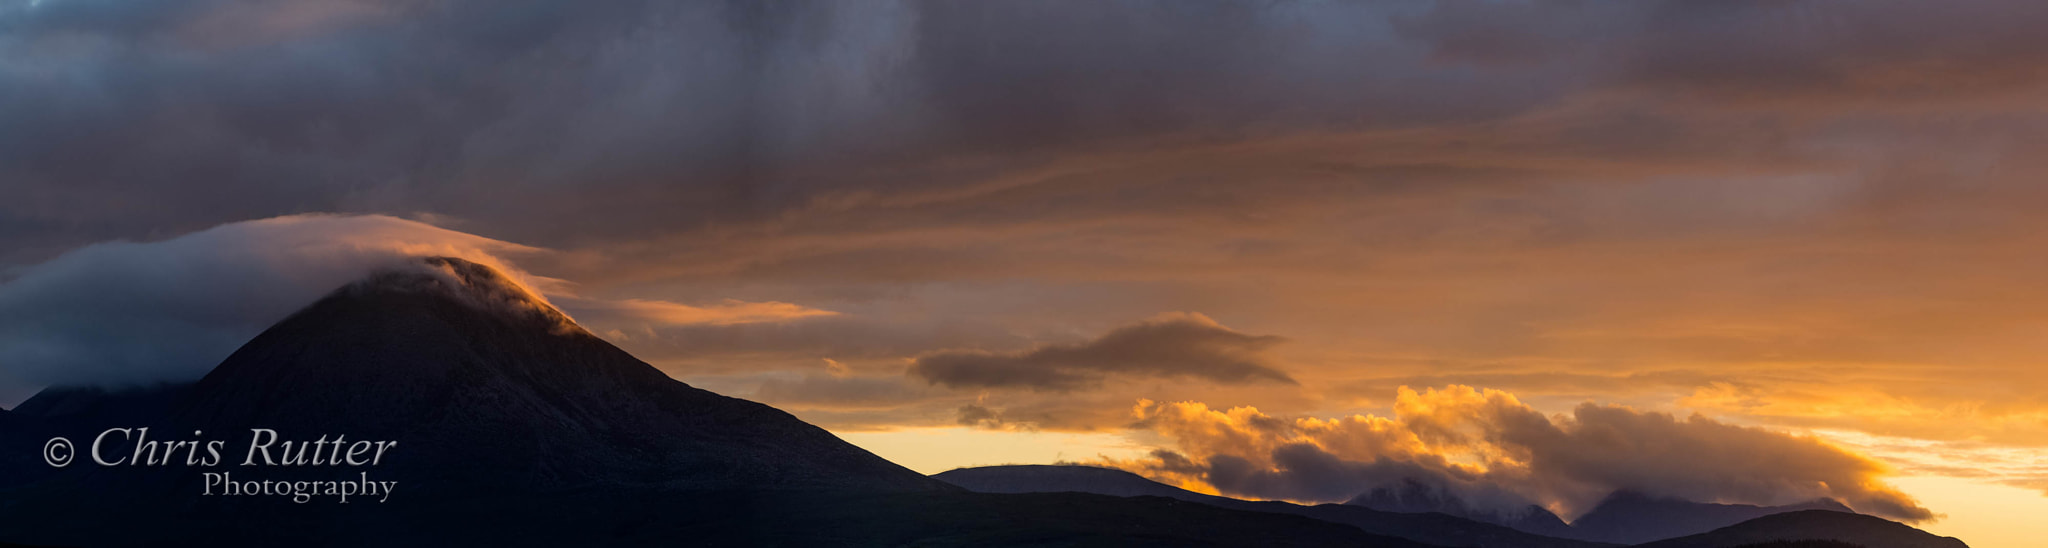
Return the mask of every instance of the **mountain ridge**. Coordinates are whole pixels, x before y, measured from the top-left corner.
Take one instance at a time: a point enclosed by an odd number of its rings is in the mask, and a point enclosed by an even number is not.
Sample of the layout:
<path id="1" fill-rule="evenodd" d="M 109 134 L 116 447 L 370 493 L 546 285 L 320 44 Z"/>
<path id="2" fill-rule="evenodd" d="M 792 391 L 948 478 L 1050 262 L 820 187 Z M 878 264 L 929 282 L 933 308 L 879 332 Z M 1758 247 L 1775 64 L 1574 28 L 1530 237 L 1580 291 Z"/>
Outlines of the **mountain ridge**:
<path id="1" fill-rule="evenodd" d="M 1621 490 L 1610 494 L 1592 509 L 1571 522 L 1576 538 L 1624 544 L 1636 544 L 1703 533 L 1770 515 L 1803 510 L 1824 510 L 1847 513 L 1854 513 L 1849 507 L 1831 499 L 1822 499 L 1786 505 L 1768 506 L 1695 502 L 1673 497 L 1659 497 L 1629 490 Z"/>
<path id="2" fill-rule="evenodd" d="M 1441 513 L 1397 513 L 1339 504 L 1303 505 L 1279 501 L 1251 501 L 1198 493 L 1155 482 L 1127 471 L 1082 465 L 1006 465 L 955 469 L 937 474 L 932 477 L 978 492 L 1006 493 L 1082 492 L 1115 496 L 1160 496 L 1225 508 L 1298 515 L 1352 526 L 1371 534 L 1393 536 L 1430 544 L 1484 548 L 1602 548 L 1616 545 L 1570 539 L 1548 537 Z"/>
<path id="3" fill-rule="evenodd" d="M 1767 515 L 1704 533 L 1646 543 L 1633 548 L 1725 548 L 1771 542 L 1820 540 L 1842 542 L 1866 548 L 1968 548 L 1966 544 L 1955 538 L 1935 535 L 1904 524 L 1873 516 L 1820 509 L 1810 509 Z"/>

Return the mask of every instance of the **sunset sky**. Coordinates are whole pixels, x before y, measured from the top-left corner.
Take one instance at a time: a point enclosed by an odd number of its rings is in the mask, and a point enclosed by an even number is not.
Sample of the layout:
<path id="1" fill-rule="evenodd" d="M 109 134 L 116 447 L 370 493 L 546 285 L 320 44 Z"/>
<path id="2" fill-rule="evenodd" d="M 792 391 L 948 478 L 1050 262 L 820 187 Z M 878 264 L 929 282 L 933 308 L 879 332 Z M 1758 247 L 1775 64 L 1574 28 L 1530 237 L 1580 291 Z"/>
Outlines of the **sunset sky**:
<path id="1" fill-rule="evenodd" d="M 193 379 L 269 323 L 390 256 L 457 254 L 509 268 L 592 331 L 689 384 L 774 405 L 922 473 L 980 464 L 1070 461 L 1114 465 L 1197 490 L 1256 498 L 1338 502 L 1388 477 L 1431 476 L 1474 492 L 1546 504 L 1568 518 L 1617 488 L 1729 503 L 1781 504 L 1825 496 L 1982 547 L 2021 547 L 2047 534 L 2048 468 L 2048 60 L 2048 2 L 760 2 L 0 0 L 0 406 L 54 383 L 123 385 Z"/>

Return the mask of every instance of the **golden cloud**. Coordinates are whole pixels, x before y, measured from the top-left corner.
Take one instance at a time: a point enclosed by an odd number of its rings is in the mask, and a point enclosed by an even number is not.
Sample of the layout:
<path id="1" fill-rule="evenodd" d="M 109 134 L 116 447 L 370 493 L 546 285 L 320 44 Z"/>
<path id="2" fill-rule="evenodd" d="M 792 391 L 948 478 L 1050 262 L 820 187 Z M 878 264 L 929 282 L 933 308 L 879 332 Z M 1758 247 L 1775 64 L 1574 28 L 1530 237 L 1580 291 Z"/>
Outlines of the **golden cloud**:
<path id="1" fill-rule="evenodd" d="M 1333 418 L 1271 416 L 1246 406 L 1217 411 L 1200 402 L 1138 402 L 1133 411 L 1138 425 L 1174 441 L 1175 448 L 1145 459 L 1106 462 L 1175 484 L 1203 484 L 1228 495 L 1318 502 L 1347 499 L 1369 489 L 1405 479 L 1425 479 L 1471 495 L 1473 501 L 1521 504 L 1531 501 L 1567 515 L 1588 509 L 1596 500 L 1618 490 L 1723 503 L 1780 504 L 1826 497 L 1839 499 L 1859 511 L 1912 521 L 1931 519 L 1934 514 L 1881 480 L 1891 469 L 1881 462 L 1812 437 L 1724 423 L 1698 415 L 1682 418 L 1666 413 L 1587 403 L 1567 413 L 1548 417 L 1503 391 L 1455 385 L 1419 392 L 1406 386 L 1399 389 L 1391 418 L 1364 414 Z"/>

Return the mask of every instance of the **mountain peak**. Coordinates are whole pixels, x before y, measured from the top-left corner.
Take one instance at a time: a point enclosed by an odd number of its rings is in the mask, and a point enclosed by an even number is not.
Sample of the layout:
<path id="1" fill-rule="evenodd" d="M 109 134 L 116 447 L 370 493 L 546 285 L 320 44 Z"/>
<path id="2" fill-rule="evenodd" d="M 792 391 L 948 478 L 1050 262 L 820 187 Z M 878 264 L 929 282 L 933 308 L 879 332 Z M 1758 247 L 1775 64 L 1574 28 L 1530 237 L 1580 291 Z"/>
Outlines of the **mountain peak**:
<path id="1" fill-rule="evenodd" d="M 424 257 L 393 267 L 380 270 L 339 290 L 336 294 L 353 296 L 381 293 L 412 294 L 430 294 L 448 297 L 484 311 L 514 317 L 528 317 L 549 323 L 556 332 L 574 332 L 583 330 L 571 318 L 557 309 L 536 292 L 528 288 L 511 276 L 493 267 L 461 258 L 434 256 Z"/>

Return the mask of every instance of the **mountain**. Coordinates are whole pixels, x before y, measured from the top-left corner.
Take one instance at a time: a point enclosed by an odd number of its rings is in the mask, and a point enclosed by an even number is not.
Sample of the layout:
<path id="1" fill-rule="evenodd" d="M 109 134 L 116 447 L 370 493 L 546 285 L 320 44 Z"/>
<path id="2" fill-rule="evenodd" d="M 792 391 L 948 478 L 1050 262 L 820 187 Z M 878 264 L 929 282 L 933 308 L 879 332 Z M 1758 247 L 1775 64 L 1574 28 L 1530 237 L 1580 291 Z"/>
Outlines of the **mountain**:
<path id="1" fill-rule="evenodd" d="M 1821 540 L 1803 540 L 1799 541 L 1775 541 L 1740 545 L 1735 548 L 1865 548 L 1857 545 L 1835 541 Z"/>
<path id="2" fill-rule="evenodd" d="M 489 475 L 475 482 L 523 490 L 553 490 L 621 484 L 690 489 L 746 488 L 859 489 L 934 491 L 948 487 L 860 449 L 773 407 L 704 391 L 675 380 L 586 331 L 503 275 L 483 265 L 450 259 L 432 259 L 428 269 L 386 272 L 318 301 L 245 344 L 197 384 L 175 412 L 181 422 L 234 432 L 267 427 L 290 436 L 313 437 L 332 429 L 336 412 L 348 414 L 348 438 L 402 441 L 406 452 L 391 462 L 391 473 L 443 480 L 481 470 Z"/>
<path id="3" fill-rule="evenodd" d="M 1665 497 L 1654 497 L 1631 491 L 1617 491 L 1606 498 L 1592 510 L 1571 522 L 1577 538 L 1624 544 L 1635 544 L 1702 533 L 1769 515 L 1804 510 L 1826 510 L 1838 512 L 1853 512 L 1849 508 L 1831 499 L 1821 499 L 1792 505 L 1772 506 L 1703 503 Z"/>
<path id="4" fill-rule="evenodd" d="M 1955 538 L 1937 536 L 1900 523 L 1872 516 L 1817 509 L 1779 513 L 1745 521 L 1738 524 L 1699 534 L 1644 544 L 1635 548 L 1730 548 L 1782 541 L 1832 541 L 1867 548 L 1968 548 L 1963 542 Z"/>
<path id="5" fill-rule="evenodd" d="M 957 469 L 932 476 L 979 493 L 1041 493 L 1074 492 L 1129 497 L 1163 497 L 1231 509 L 1305 516 L 1325 521 L 1353 526 L 1365 532 L 1433 544 L 1482 548 L 1597 548 L 1606 544 L 1540 536 L 1489 523 L 1484 523 L 1440 513 L 1401 513 L 1380 511 L 1358 506 L 1327 504 L 1309 506 L 1277 501 L 1250 501 L 1198 493 L 1159 483 L 1122 470 L 1076 465 L 1009 465 Z"/>
<path id="6" fill-rule="evenodd" d="M 1193 502 L 1209 502 L 1223 497 L 1202 494 L 1157 482 L 1124 470 L 1080 465 L 1003 465 L 956 469 L 935 474 L 933 478 L 979 493 L 1025 493 L 1082 492 L 1121 497 L 1154 496 Z"/>
<path id="7" fill-rule="evenodd" d="M 1564 538 L 1576 538 L 1576 530 L 1549 510 L 1530 503 L 1511 510 L 1487 508 L 1468 503 L 1456 494 L 1444 488 L 1411 478 L 1393 485 L 1374 488 L 1344 503 L 1388 512 L 1417 513 L 1436 512 L 1487 523 L 1500 525 L 1535 534 Z"/>
<path id="8" fill-rule="evenodd" d="M 1119 546 L 1245 545 L 1427 548 L 1420 544 L 1297 516 L 1235 511 L 1161 498 L 1120 498 L 1081 494 L 993 495 L 973 493 L 897 466 L 775 408 L 698 389 L 673 379 L 592 335 L 505 276 L 485 266 L 453 259 L 428 259 L 339 289 L 261 333 L 193 385 L 153 390 L 52 389 L 0 417 L 0 454 L 8 480 L 0 483 L 0 542 L 59 546 L 192 545 L 239 546 L 652 545 L 887 546 L 1086 545 Z M 280 460 L 293 454 L 278 443 L 384 442 L 388 451 L 376 465 L 264 465 L 252 449 L 256 429 L 273 430 Z M 273 481 L 287 489 L 359 478 L 395 482 L 387 498 L 359 496 L 343 504 L 333 496 L 209 495 L 208 473 L 229 473 L 235 482 Z M 190 450 L 168 464 L 92 465 L 91 439 L 110 428 L 128 428 L 108 455 L 139 456 L 144 438 L 156 449 L 221 440 L 222 463 L 193 465 Z M 55 435 L 74 440 L 80 457 L 63 468 L 42 463 L 43 443 Z"/>
<path id="9" fill-rule="evenodd" d="M 1835 540 L 1772 540 L 1772 542 L 1757 542 L 1757 544 L 1745 544 L 1734 548 L 1864 548 L 1864 546 L 1857 546 L 1843 542 L 1835 542 Z"/>

